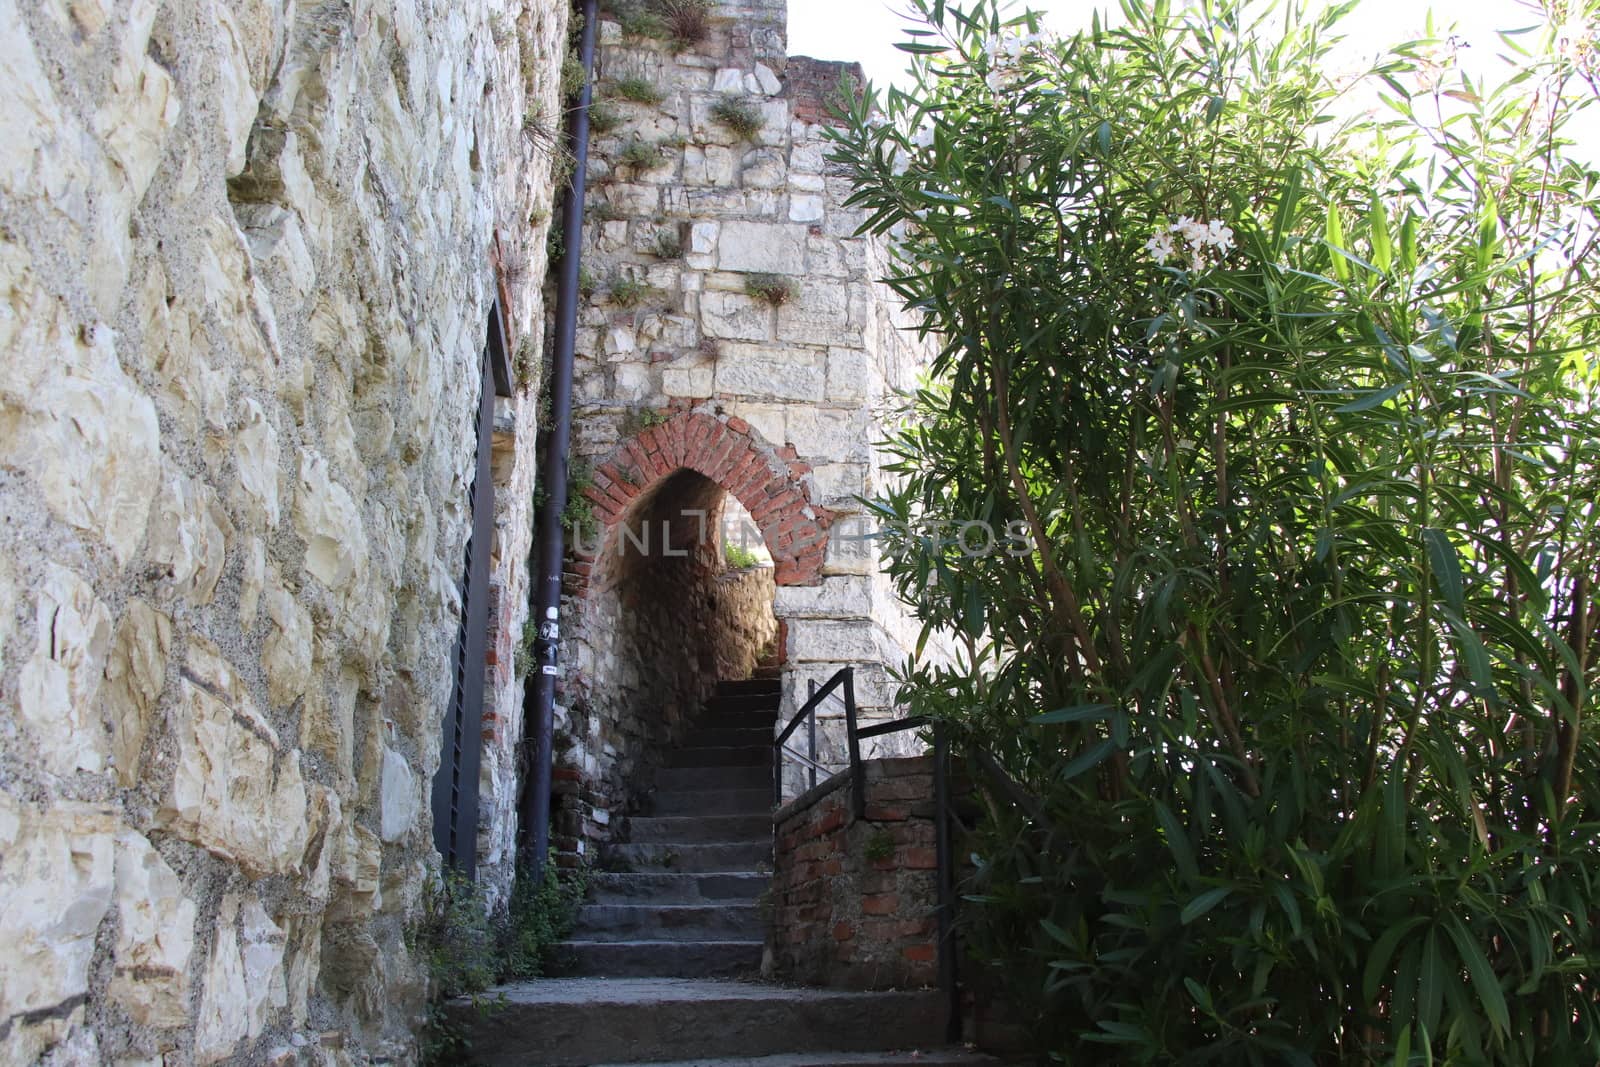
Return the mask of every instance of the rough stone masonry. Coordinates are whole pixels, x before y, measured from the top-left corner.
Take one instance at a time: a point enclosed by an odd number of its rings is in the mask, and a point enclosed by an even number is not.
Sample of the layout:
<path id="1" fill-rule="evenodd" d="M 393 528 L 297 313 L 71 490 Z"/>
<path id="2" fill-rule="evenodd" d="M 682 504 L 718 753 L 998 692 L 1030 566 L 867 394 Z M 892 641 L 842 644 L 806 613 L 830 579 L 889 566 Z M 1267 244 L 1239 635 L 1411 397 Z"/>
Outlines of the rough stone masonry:
<path id="1" fill-rule="evenodd" d="M 426 979 L 406 935 L 437 866 L 429 805 L 461 611 L 484 341 L 491 315 L 501 315 L 516 373 L 493 407 L 494 537 L 489 628 L 486 679 L 477 870 L 493 902 L 512 878 L 521 677 L 545 267 L 567 6 L 559 0 L 0 0 L 0 947 L 0 1062 L 57 1064 L 411 1063 Z M 624 37 L 615 21 L 603 24 L 602 79 L 651 78 L 664 90 L 660 104 L 620 104 L 626 123 L 598 146 L 585 257 L 602 284 L 581 317 L 579 452 L 590 464 L 607 537 L 661 484 L 693 483 L 711 508 L 730 493 L 755 516 L 780 566 L 738 579 L 701 567 L 739 655 L 713 649 L 691 681 L 746 668 L 771 632 L 763 601 L 774 598 L 789 706 L 842 663 L 861 667 L 863 705 L 888 708 L 886 673 L 916 636 L 866 541 L 838 531 L 882 480 L 872 448 L 894 389 L 911 383 L 923 356 L 874 278 L 886 271 L 886 247 L 861 237 L 822 156 L 820 66 L 784 56 L 781 0 L 713 3 L 710 37 L 687 50 Z M 651 760 L 625 693 L 661 678 L 662 640 L 641 665 L 618 662 L 628 591 L 601 573 L 571 589 L 562 771 L 586 783 L 582 832 L 600 834 L 623 768 Z M 713 117 L 724 97 L 756 109 L 760 131 L 738 136 Z M 754 273 L 788 278 L 794 298 L 774 308 L 748 295 Z M 706 445 L 716 433 L 716 454 L 678 452 L 668 470 L 652 440 Z M 622 163 L 635 138 L 660 148 L 661 167 Z M 631 309 L 615 298 L 626 280 L 646 291 Z"/>
<path id="2" fill-rule="evenodd" d="M 481 353 L 495 299 L 513 338 L 541 336 L 545 227 L 550 205 L 550 141 L 528 135 L 554 122 L 568 9 L 558 0 L 452 3 L 406 0 L 0 0 L 0 912 L 0 1062 L 66 1064 L 361 1063 L 412 1059 L 424 977 L 403 936 L 433 857 L 427 811 L 457 620 Z M 532 480 L 533 382 L 525 380 L 496 408 L 499 496 L 495 573 L 508 643 L 520 626 Z M 485 777 L 508 776 L 511 737 L 485 751 Z M 514 686 L 509 664 L 491 686 L 504 707 Z M 491 852 L 509 838 L 505 818 L 485 827 Z"/>

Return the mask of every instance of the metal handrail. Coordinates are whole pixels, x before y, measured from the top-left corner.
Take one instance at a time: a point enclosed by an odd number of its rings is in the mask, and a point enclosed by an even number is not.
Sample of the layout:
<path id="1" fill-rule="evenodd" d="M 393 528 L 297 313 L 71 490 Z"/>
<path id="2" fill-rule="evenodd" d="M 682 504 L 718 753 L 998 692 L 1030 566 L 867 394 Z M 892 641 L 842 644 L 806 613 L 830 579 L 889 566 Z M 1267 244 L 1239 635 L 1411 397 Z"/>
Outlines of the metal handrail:
<path id="1" fill-rule="evenodd" d="M 774 741 L 774 784 L 775 810 L 783 802 L 783 756 L 790 755 L 808 767 L 810 789 L 817 786 L 817 771 L 823 770 L 816 753 L 816 711 L 826 699 L 838 695 L 844 704 L 847 729 L 852 821 L 866 817 L 865 779 L 860 750 L 860 740 L 933 725 L 935 755 L 934 770 L 939 984 L 948 997 L 946 1041 L 957 1043 L 961 1036 L 961 1010 L 957 950 L 953 918 L 955 895 L 948 774 L 949 764 L 949 741 L 946 725 L 923 716 L 913 716 L 865 727 L 858 727 L 852 667 L 841 668 L 820 687 L 808 681 L 808 698 Z M 801 753 L 786 744 L 802 722 L 808 723 L 809 755 Z"/>

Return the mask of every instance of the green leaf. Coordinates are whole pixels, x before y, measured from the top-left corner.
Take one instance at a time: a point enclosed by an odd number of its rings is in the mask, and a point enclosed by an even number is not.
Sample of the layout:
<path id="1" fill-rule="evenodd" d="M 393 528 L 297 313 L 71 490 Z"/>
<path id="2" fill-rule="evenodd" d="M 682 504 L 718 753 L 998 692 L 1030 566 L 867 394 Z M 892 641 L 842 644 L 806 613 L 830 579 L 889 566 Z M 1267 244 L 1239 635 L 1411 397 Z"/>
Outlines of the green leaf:
<path id="1" fill-rule="evenodd" d="M 1187 926 L 1214 908 L 1233 892 L 1230 887 L 1218 887 L 1201 893 L 1187 904 L 1180 914 L 1180 923 Z"/>
<path id="2" fill-rule="evenodd" d="M 1430 568 L 1439 591 L 1446 604 L 1459 616 L 1464 615 L 1464 581 L 1461 562 L 1456 550 L 1445 531 L 1434 528 L 1423 528 L 1422 535 Z"/>
<path id="3" fill-rule="evenodd" d="M 1365 1003 L 1370 1006 L 1376 1005 L 1379 987 L 1389 970 L 1389 966 L 1401 939 L 1428 919 L 1423 916 L 1413 916 L 1385 929 L 1368 951 L 1362 979 L 1362 996 Z"/>
<path id="4" fill-rule="evenodd" d="M 916 55 L 939 55 L 948 51 L 947 46 L 930 44 L 918 42 L 895 42 L 894 47 L 899 50 Z"/>
<path id="5" fill-rule="evenodd" d="M 1334 409 L 1336 413 L 1354 413 L 1368 410 L 1388 402 L 1396 396 L 1406 387 L 1407 383 L 1403 382 L 1398 382 L 1367 393 L 1353 401 L 1340 406 Z"/>
<path id="6" fill-rule="evenodd" d="M 1392 263 L 1392 244 L 1387 215 L 1378 193 L 1374 190 L 1371 196 L 1369 211 L 1369 224 L 1371 228 L 1371 239 L 1373 251 L 1372 262 L 1379 272 L 1388 273 Z"/>
<path id="7" fill-rule="evenodd" d="M 1164 839 L 1176 862 L 1179 872 L 1186 881 L 1196 880 L 1199 876 L 1198 867 L 1187 829 L 1178 819 L 1167 805 L 1160 801 L 1156 801 L 1151 805 L 1160 823 Z"/>
<path id="8" fill-rule="evenodd" d="M 1502 1037 L 1509 1036 L 1511 1029 L 1510 1016 L 1501 986 L 1479 942 L 1473 937 L 1457 916 L 1451 916 L 1446 923 L 1446 930 L 1455 944 L 1458 954 L 1466 967 L 1480 1004 L 1497 1034 Z"/>
<path id="9" fill-rule="evenodd" d="M 1097 766 L 1110 756 L 1116 746 L 1109 740 L 1102 740 L 1082 752 L 1062 768 L 1058 777 L 1064 781 L 1069 781 Z"/>
<path id="10" fill-rule="evenodd" d="M 1068 706 L 1036 715 L 1032 721 L 1039 724 L 1056 724 L 1089 721 L 1102 721 L 1108 718 L 1115 709 L 1114 705 L 1099 703 Z"/>
<path id="11" fill-rule="evenodd" d="M 1344 250 L 1345 239 L 1342 225 L 1337 207 L 1331 206 L 1327 213 L 1325 228 L 1325 239 L 1327 244 L 1334 253 L 1332 257 L 1332 269 L 1336 278 L 1342 283 L 1348 283 L 1350 279 L 1350 269 L 1345 256 L 1338 254 Z"/>

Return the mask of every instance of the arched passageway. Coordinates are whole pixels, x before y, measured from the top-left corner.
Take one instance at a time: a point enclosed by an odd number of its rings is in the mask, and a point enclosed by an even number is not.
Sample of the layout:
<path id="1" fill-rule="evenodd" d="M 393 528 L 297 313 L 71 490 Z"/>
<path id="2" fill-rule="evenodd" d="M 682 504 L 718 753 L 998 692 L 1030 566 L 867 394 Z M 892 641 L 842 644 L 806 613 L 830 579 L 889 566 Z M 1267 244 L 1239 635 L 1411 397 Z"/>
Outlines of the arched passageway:
<path id="1" fill-rule="evenodd" d="M 741 421 L 685 412 L 628 440 L 597 468 L 587 493 L 597 526 L 578 540 L 567 578 L 568 674 L 558 714 L 557 789 L 555 844 L 564 851 L 607 836 L 610 819 L 650 786 L 659 759 L 684 733 L 719 681 L 749 677 L 759 663 L 777 664 L 783 644 L 782 620 L 774 614 L 775 587 L 819 582 L 830 516 L 812 504 L 803 482 L 804 463 L 756 439 Z M 738 543 L 741 539 L 764 547 L 754 561 L 727 552 L 727 542 Z M 742 521 L 724 523 L 731 511 Z"/>

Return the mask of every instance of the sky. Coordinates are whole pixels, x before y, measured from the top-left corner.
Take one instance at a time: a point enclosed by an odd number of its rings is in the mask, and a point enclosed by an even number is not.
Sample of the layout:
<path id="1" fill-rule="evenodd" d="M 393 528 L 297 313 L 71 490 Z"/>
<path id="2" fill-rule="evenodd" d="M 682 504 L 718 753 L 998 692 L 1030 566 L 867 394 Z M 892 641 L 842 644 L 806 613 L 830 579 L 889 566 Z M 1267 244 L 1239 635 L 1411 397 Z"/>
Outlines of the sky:
<path id="1" fill-rule="evenodd" d="M 869 79 L 880 86 L 899 77 L 910 57 L 892 47 L 895 41 L 906 40 L 900 30 L 909 23 L 900 14 L 906 7 L 897 0 L 789 0 L 789 54 L 862 62 Z M 1493 67 L 1493 57 L 1502 49 L 1494 30 L 1528 25 L 1534 20 L 1517 0 L 1367 0 L 1344 20 L 1343 27 L 1356 54 L 1378 52 L 1382 46 L 1421 35 L 1429 7 L 1440 13 L 1439 24 L 1454 22 L 1470 49 L 1473 68 Z M 1015 5 L 1017 11 L 1029 6 L 1045 14 L 1047 27 L 1061 34 L 1087 26 L 1093 7 L 1116 10 L 1115 0 L 1098 4 L 1085 0 L 1033 0 Z"/>

